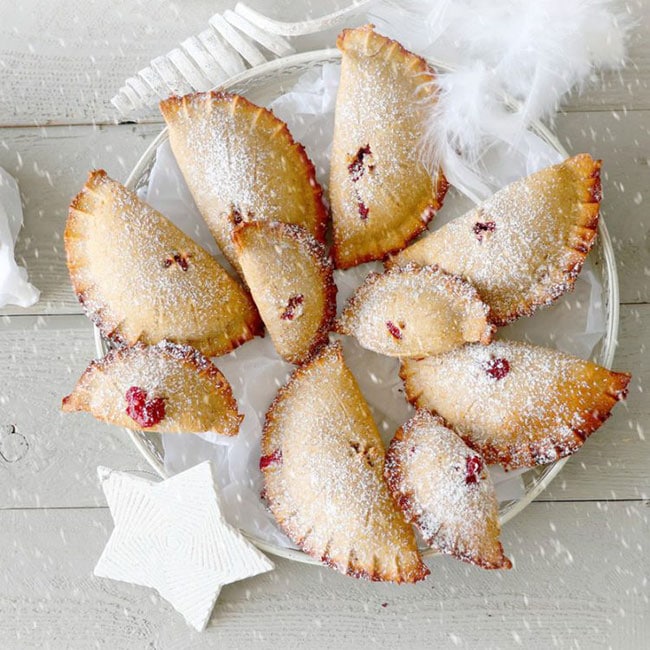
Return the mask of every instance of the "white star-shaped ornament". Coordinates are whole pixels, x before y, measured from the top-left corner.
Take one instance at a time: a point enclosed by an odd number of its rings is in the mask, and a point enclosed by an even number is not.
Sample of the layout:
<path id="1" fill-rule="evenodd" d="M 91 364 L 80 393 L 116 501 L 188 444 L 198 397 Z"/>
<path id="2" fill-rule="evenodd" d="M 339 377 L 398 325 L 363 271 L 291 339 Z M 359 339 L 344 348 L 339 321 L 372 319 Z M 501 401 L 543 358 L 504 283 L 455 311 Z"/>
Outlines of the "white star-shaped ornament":
<path id="1" fill-rule="evenodd" d="M 226 522 L 221 512 L 210 463 L 204 462 L 162 482 L 155 482 L 99 466 L 98 473 L 114 521 L 115 527 L 94 571 L 94 575 L 154 588 L 198 631 L 205 629 L 216 600 L 223 585 L 272 570 L 273 563 Z"/>

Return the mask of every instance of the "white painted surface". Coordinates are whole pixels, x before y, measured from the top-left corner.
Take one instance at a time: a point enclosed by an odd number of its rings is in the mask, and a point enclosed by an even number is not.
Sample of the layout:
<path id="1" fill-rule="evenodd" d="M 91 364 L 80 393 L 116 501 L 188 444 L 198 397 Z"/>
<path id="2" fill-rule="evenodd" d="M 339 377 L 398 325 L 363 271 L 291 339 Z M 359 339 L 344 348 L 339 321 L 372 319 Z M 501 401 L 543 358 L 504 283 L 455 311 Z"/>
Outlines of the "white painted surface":
<path id="1" fill-rule="evenodd" d="M 235 5 L 225 0 L 189 0 L 179 4 L 159 1 L 0 0 L 0 163 L 18 178 L 25 202 L 25 228 L 18 241 L 18 255 L 43 293 L 41 302 L 33 310 L 4 309 L 0 325 L 0 648 L 123 648 L 282 647 L 408 647 L 642 648 L 650 638 L 648 501 L 650 494 L 650 404 L 643 389 L 649 387 L 650 295 L 650 1 L 620 2 L 637 18 L 629 67 L 570 103 L 567 114 L 557 117 L 557 130 L 572 151 L 588 149 L 605 160 L 605 213 L 618 256 L 622 299 L 620 344 L 616 365 L 635 374 L 629 400 L 568 464 L 553 486 L 504 530 L 504 543 L 516 567 L 506 575 L 483 572 L 446 559 L 434 559 L 431 578 L 415 588 L 370 584 L 338 576 L 331 571 L 278 560 L 276 572 L 224 588 L 210 627 L 202 637 L 190 630 L 168 605 L 146 589 L 92 578 L 92 570 L 112 527 L 95 475 L 98 464 L 123 469 L 146 468 L 122 432 L 82 415 L 61 415 L 57 406 L 94 352 L 91 332 L 69 288 L 62 249 L 62 232 L 68 203 L 92 167 L 101 166 L 121 180 L 162 125 L 155 113 L 144 116 L 148 124 L 114 125 L 109 99 L 125 78 L 186 37 L 201 30 L 211 15 Z M 299 20 L 308 5 L 320 14 L 344 2 L 272 2 L 273 16 Z M 296 41 L 298 49 L 325 44 L 332 34 Z M 268 11 L 268 0 L 250 3 Z"/>

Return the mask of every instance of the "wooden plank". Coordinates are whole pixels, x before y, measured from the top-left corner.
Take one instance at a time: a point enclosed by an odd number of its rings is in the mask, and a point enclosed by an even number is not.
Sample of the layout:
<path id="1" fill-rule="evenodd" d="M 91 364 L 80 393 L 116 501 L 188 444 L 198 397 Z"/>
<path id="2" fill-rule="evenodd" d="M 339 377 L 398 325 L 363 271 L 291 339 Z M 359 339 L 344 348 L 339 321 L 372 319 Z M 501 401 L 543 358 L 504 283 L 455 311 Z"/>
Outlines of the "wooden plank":
<path id="1" fill-rule="evenodd" d="M 234 6 L 235 0 L 196 0 L 178 5 L 159 0 L 130 4 L 128 9 L 121 3 L 107 4 L 98 0 L 85 1 L 81 12 L 77 0 L 59 0 L 55 3 L 45 0 L 0 0 L 0 15 L 12 17 L 0 24 L 0 125 L 112 123 L 117 116 L 109 100 L 127 78 L 149 63 L 152 58 L 165 53 L 185 38 L 206 28 L 210 15 Z M 629 13 L 636 22 L 631 40 L 628 67 L 621 72 L 605 73 L 581 96 L 572 97 L 567 105 L 568 110 L 650 109 L 650 0 L 619 0 L 623 13 Z M 279 18 L 296 19 L 308 14 L 320 15 L 344 3 L 325 0 L 296 3 L 289 0 L 274 2 L 258 0 L 249 3 Z M 331 33 L 298 39 L 297 48 L 301 50 L 332 46 L 334 39 Z M 142 113 L 142 119 L 159 121 L 157 110 Z"/>
<path id="2" fill-rule="evenodd" d="M 113 122 L 118 115 L 109 101 L 126 79 L 148 64 L 151 59 L 167 52 L 184 39 L 205 29 L 211 15 L 236 3 L 227 0 L 197 0 L 179 5 L 161 0 L 149 0 L 145 3 L 107 3 L 100 0 L 89 0 L 83 3 L 83 11 L 77 0 L 59 0 L 55 3 L 44 0 L 26 0 L 16 3 L 11 0 L 0 0 L 0 15 L 12 17 L 0 23 L 0 125 L 67 124 Z"/>
<path id="3" fill-rule="evenodd" d="M 81 316 L 25 317 L 0 320 L 0 426 L 15 427 L 16 433 L 8 437 L 7 429 L 0 435 L 0 452 L 6 453 L 7 461 L 0 455 L 0 508 L 90 506 L 104 503 L 95 478 L 95 469 L 99 463 L 119 469 L 148 467 L 122 430 L 101 424 L 85 414 L 60 414 L 59 409 L 61 397 L 71 390 L 77 378 L 95 353 L 89 323 Z M 645 440 L 650 407 L 641 388 L 650 384 L 650 368 L 638 351 L 649 343 L 650 332 L 639 327 L 640 321 L 650 318 L 650 305 L 624 308 L 621 337 L 622 342 L 615 367 L 631 371 L 635 376 L 627 406 L 618 405 L 612 417 L 567 465 L 548 491 L 541 495 L 541 500 L 560 500 L 629 499 L 650 498 L 650 448 Z"/>
<path id="4" fill-rule="evenodd" d="M 96 479 L 96 467 L 101 464 L 117 468 L 148 468 L 146 461 L 141 457 L 122 429 L 102 424 L 85 414 L 64 414 L 60 412 L 61 398 L 72 389 L 76 380 L 95 353 L 91 326 L 82 316 L 58 318 L 56 323 L 36 317 L 19 318 L 0 323 L 0 495 L 0 508 L 106 504 Z"/>
<path id="5" fill-rule="evenodd" d="M 483 571 L 448 558 L 431 559 L 432 576 L 416 586 L 392 586 L 345 578 L 330 570 L 277 559 L 275 572 L 224 587 L 208 630 L 201 635 L 188 628 L 177 613 L 150 589 L 92 577 L 92 570 L 113 527 L 106 509 L 82 510 L 41 510 L 0 512 L 0 543 L 11 559 L 4 563 L 0 588 L 0 618 L 3 622 L 2 647 L 9 649 L 47 647 L 189 648 L 242 647 L 270 648 L 335 647 L 437 647 L 484 648 L 521 646 L 528 648 L 569 647 L 641 648 L 650 636 L 650 619 L 647 615 L 649 590 L 647 578 L 650 570 L 648 503 L 535 504 L 504 530 L 503 543 L 516 567 L 504 573 Z"/>
<path id="6" fill-rule="evenodd" d="M 625 403 L 616 406 L 609 421 L 588 440 L 582 450 L 570 459 L 561 473 L 541 496 L 541 500 L 590 499 L 621 499 L 650 498 L 650 446 L 647 441 L 650 436 L 650 405 L 644 391 L 650 384 L 650 367 L 644 353 L 650 339 L 650 305 L 622 306 L 619 342 L 614 365 L 615 369 L 631 372 L 633 377 L 628 398 Z"/>
<path id="7" fill-rule="evenodd" d="M 39 129 L 0 129 L 0 164 L 18 179 L 25 202 L 25 226 L 17 244 L 17 257 L 27 268 L 33 282 L 43 291 L 40 303 L 26 311 L 11 307 L 0 310 L 0 314 L 25 313 L 79 313 L 79 306 L 70 288 L 63 251 L 62 237 L 69 200 L 82 186 L 88 170 L 94 167 L 104 167 L 119 180 L 124 180 L 147 145 L 160 130 L 159 125 L 123 125 L 99 127 L 51 127 Z M 648 229 L 647 220 L 650 180 L 650 110 L 620 114 L 618 120 L 609 113 L 565 114 L 557 118 L 557 131 L 570 151 L 590 151 L 604 159 L 604 214 L 615 243 L 621 283 L 621 299 L 625 302 L 650 302 L 650 248 L 647 244 Z"/>
<path id="8" fill-rule="evenodd" d="M 650 302 L 650 224 L 648 217 L 650 206 L 650 113 L 646 111 L 635 112 L 601 113 L 573 113 L 557 116 L 556 131 L 568 150 L 575 153 L 586 151 L 603 160 L 603 197 L 602 212 L 613 241 L 619 275 L 621 301 L 625 303 Z"/>

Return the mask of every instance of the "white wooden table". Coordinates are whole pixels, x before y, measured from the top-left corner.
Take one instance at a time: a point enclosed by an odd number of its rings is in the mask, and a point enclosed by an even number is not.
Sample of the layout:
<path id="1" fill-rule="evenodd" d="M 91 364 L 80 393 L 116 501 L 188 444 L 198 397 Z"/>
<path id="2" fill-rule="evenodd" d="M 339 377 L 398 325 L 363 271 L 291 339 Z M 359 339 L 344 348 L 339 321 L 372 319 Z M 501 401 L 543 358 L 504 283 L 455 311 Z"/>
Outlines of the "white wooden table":
<path id="1" fill-rule="evenodd" d="M 637 21 L 632 41 L 630 66 L 569 103 L 555 126 L 570 151 L 587 150 L 604 160 L 605 217 L 614 239 L 621 282 L 621 331 L 616 366 L 634 373 L 629 400 L 566 466 L 549 490 L 504 529 L 504 543 L 515 565 L 510 573 L 485 572 L 445 558 L 433 559 L 431 579 L 414 587 L 377 585 L 342 577 L 329 570 L 278 560 L 276 572 L 223 588 L 210 628 L 201 636 L 191 631 L 169 606 L 149 590 L 92 577 L 92 570 L 113 525 L 94 476 L 98 463 L 125 470 L 147 467 L 122 432 L 83 416 L 61 417 L 58 404 L 94 353 L 91 329 L 69 287 L 61 237 L 70 197 L 80 188 L 89 169 L 100 165 L 122 180 L 162 124 L 155 112 L 139 124 L 115 124 L 108 100 L 126 77 L 187 36 L 201 31 L 210 15 L 235 3 L 220 0 L 188 0 L 177 5 L 160 0 L 0 0 L 0 164 L 18 179 L 24 198 L 25 224 L 16 253 L 43 295 L 33 309 L 6 308 L 0 314 L 0 428 L 0 473 L 0 648 L 149 648 L 366 646 L 397 647 L 650 647 L 649 559 L 650 423 L 648 346 L 650 337 L 650 0 L 626 3 Z M 307 3 L 267 2 L 252 4 L 288 17 L 298 17 Z M 299 42 L 299 48 L 325 44 L 329 35 Z"/>

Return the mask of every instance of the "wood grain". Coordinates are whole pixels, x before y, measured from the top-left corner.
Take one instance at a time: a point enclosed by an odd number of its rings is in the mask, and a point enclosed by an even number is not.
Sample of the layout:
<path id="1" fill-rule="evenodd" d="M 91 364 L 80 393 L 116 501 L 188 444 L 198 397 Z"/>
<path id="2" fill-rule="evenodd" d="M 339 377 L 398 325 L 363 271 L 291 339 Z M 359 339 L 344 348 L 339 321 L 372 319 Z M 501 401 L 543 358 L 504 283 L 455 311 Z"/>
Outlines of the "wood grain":
<path id="1" fill-rule="evenodd" d="M 80 5 L 79 0 L 21 0 L 0 0 L 0 16 L 11 16 L 11 20 L 0 20 L 0 126 L 64 124 L 112 123 L 118 118 L 109 100 L 127 78 L 149 63 L 152 58 L 167 52 L 185 38 L 206 29 L 210 15 L 234 6 L 235 0 L 199 0 L 178 4 L 155 0 L 132 2 L 89 0 Z M 629 110 L 650 109 L 650 0 L 620 0 L 621 11 L 635 22 L 630 42 L 628 66 L 622 71 L 606 73 L 594 80 L 590 88 L 581 95 L 569 98 L 566 108 L 573 111 L 619 109 L 624 106 Z M 345 3 L 323 0 L 268 2 L 249 0 L 250 5 L 259 7 L 279 18 L 295 19 L 311 10 L 313 15 L 321 15 Z M 300 38 L 296 44 L 299 52 L 333 45 L 333 33 Z M 148 121 L 160 121 L 157 110 L 139 113 L 136 118 Z"/>
<path id="2" fill-rule="evenodd" d="M 276 559 L 276 572 L 224 587 L 207 631 L 200 635 L 189 629 L 169 605 L 148 589 L 92 577 L 92 570 L 113 527 L 107 509 L 0 511 L 0 545 L 10 553 L 10 561 L 4 563 L 0 587 L 0 614 L 3 649 L 43 647 L 87 648 L 91 647 L 171 649 L 228 647 L 283 648 L 325 647 L 356 648 L 361 644 L 380 648 L 411 647 L 642 648 L 650 633 L 647 574 L 650 570 L 648 503 L 572 504 L 535 504 L 504 529 L 503 545 L 516 566 L 509 572 L 488 572 L 442 557 L 431 559 L 432 575 L 422 584 L 398 587 L 345 578 L 328 569 Z"/>
<path id="3" fill-rule="evenodd" d="M 80 307 L 70 288 L 63 251 L 62 236 L 69 202 L 83 184 L 90 168 L 102 167 L 119 180 L 125 180 L 137 160 L 162 127 L 158 125 L 94 126 L 0 129 L 0 164 L 18 179 L 25 203 L 25 227 L 18 241 L 16 258 L 27 267 L 31 281 L 42 291 L 40 303 L 26 311 L 10 307 L 0 310 L 0 314 L 27 313 L 54 314 L 80 313 Z M 589 151 L 604 160 L 604 196 L 603 213 L 614 241 L 619 268 L 622 301 L 628 303 L 650 301 L 650 252 L 647 216 L 650 204 L 650 111 L 620 113 L 617 120 L 609 113 L 567 114 L 558 116 L 556 130 L 571 152 Z"/>
<path id="4" fill-rule="evenodd" d="M 96 477 L 96 467 L 100 464 L 123 469 L 148 469 L 148 465 L 131 443 L 123 430 L 99 423 L 86 414 L 64 414 L 60 412 L 61 398 L 72 389 L 77 379 L 95 353 L 90 325 L 82 316 L 58 318 L 56 324 L 33 316 L 0 321 L 0 472 L 0 508 L 86 506 L 106 504 Z"/>

